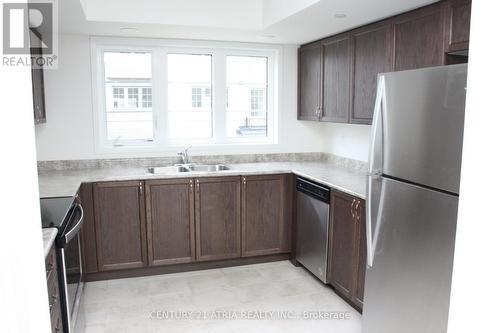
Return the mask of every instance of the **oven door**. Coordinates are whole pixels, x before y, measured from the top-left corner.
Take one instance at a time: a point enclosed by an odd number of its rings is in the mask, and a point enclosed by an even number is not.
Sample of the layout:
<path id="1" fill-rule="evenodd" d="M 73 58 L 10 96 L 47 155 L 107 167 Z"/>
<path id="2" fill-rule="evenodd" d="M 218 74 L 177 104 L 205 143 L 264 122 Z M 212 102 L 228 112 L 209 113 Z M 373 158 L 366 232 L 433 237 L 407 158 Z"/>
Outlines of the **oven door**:
<path id="1" fill-rule="evenodd" d="M 83 286 L 82 279 L 82 268 L 81 245 L 80 235 L 79 231 L 83 223 L 83 210 L 80 204 L 76 203 L 72 209 L 64 231 L 60 236 L 59 247 L 60 273 L 62 277 L 60 283 L 62 297 L 64 326 L 66 333 L 72 332 L 76 322 L 79 305 L 79 301 Z"/>

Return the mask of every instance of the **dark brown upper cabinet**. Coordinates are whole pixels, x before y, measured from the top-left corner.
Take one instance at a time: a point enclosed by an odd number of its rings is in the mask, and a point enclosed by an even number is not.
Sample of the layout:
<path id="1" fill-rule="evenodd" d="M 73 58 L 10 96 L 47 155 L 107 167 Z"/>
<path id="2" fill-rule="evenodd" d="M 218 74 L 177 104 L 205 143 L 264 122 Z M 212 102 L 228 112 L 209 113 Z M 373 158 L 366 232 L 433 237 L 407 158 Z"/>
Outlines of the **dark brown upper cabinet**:
<path id="1" fill-rule="evenodd" d="M 462 54 L 468 49 L 471 0 L 450 0 L 443 1 L 346 32 L 300 47 L 299 51 L 298 100 L 298 120 L 309 120 L 356 124 L 371 124 L 376 95 L 378 73 L 415 69 L 457 63 L 467 62 L 467 57 Z"/>
<path id="2" fill-rule="evenodd" d="M 97 262 L 99 271 L 105 271 L 143 267 L 147 265 L 146 224 L 144 198 L 144 181 L 121 181 L 119 182 L 109 182 L 95 183 L 93 189 L 94 208 L 95 216 Z"/>
<path id="3" fill-rule="evenodd" d="M 435 4 L 412 11 L 398 16 L 392 19 L 394 27 L 394 70 L 397 71 L 445 65 L 445 26 L 446 4 L 442 2 Z"/>
<path id="4" fill-rule="evenodd" d="M 146 182 L 146 200 L 147 222 L 148 246 L 148 258 L 150 266 L 155 266 L 191 262 L 195 260 L 195 244 L 194 199 L 194 179 L 171 179 L 169 180 L 154 180 Z"/>
<path id="5" fill-rule="evenodd" d="M 334 191 L 331 200 L 332 207 L 330 220 L 329 233 L 329 244 L 327 282 L 333 286 L 336 291 L 360 310 L 362 309 L 366 260 L 366 245 L 361 243 L 367 239 L 363 234 L 366 230 L 364 226 L 364 201 L 344 193 Z"/>
<path id="6" fill-rule="evenodd" d="M 254 256 L 290 252 L 290 236 L 291 226 L 290 221 L 291 201 L 290 190 L 287 180 L 287 175 L 265 175 L 261 176 L 244 176 L 242 179 L 242 257 Z"/>
<path id="7" fill-rule="evenodd" d="M 44 72 L 43 68 L 36 67 L 32 64 L 31 72 L 32 76 L 32 93 L 33 101 L 34 119 L 34 123 L 37 124 L 46 123 L 45 93 L 44 84 Z M 30 50 L 32 59 L 37 59 L 35 58 L 43 54 L 43 49 L 41 44 L 42 36 L 40 32 L 34 28 L 30 28 Z"/>
<path id="8" fill-rule="evenodd" d="M 350 114 L 350 123 L 363 124 L 371 124 L 372 120 L 376 96 L 378 74 L 393 71 L 392 50 L 392 30 L 389 21 L 382 22 L 370 25 L 352 31 L 352 55 L 353 60 L 352 71 L 352 106 Z"/>
<path id="9" fill-rule="evenodd" d="M 349 121 L 349 116 L 350 102 L 349 98 L 350 94 L 350 74 L 351 64 L 350 49 L 351 39 L 349 34 L 342 34 L 322 41 L 323 55 L 323 88 L 322 107 L 320 117 L 321 121 L 341 122 L 346 123 Z"/>
<path id="10" fill-rule="evenodd" d="M 471 11 L 471 0 L 450 0 L 448 4 L 448 19 L 449 35 L 447 48 L 447 52 L 456 52 L 468 50 L 469 46 L 470 23 Z"/>
<path id="11" fill-rule="evenodd" d="M 241 180 L 239 176 L 235 177 L 228 176 L 226 177 L 218 177 L 200 178 L 195 180 L 195 194 L 196 238 L 196 257 L 198 261 L 213 260 L 236 258 L 241 256 Z"/>
<path id="12" fill-rule="evenodd" d="M 303 46 L 299 49 L 298 56 L 298 71 L 299 81 L 298 106 L 298 120 L 319 120 L 321 112 L 322 98 L 322 91 L 323 87 L 322 80 L 322 47 L 320 42 L 318 42 Z"/>

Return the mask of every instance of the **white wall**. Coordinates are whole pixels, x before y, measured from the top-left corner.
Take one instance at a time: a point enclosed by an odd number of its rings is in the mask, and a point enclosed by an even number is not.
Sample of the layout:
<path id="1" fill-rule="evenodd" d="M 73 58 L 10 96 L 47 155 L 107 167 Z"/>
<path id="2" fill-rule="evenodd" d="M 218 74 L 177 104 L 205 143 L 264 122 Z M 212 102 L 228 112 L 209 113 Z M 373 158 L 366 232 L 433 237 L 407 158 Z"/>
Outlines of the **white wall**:
<path id="1" fill-rule="evenodd" d="M 331 123 L 327 124 L 324 124 L 324 151 L 336 155 L 366 162 L 368 159 L 368 153 L 370 144 L 371 126 L 367 125 L 341 124 L 336 124 Z"/>
<path id="2" fill-rule="evenodd" d="M 39 160 L 83 159 L 123 157 L 165 156 L 176 154 L 173 150 L 163 152 L 147 153 L 95 153 L 92 102 L 92 86 L 90 56 L 90 40 L 88 36 L 74 35 L 61 35 L 59 41 L 59 68 L 55 70 L 46 70 L 45 76 L 47 123 L 36 126 L 37 154 Z M 198 149 L 194 148 L 192 154 L 223 154 L 256 153 L 314 152 L 323 151 L 323 133 L 326 125 L 313 122 L 300 122 L 296 120 L 297 82 L 297 51 L 296 46 L 283 46 L 283 59 L 281 105 L 278 116 L 278 145 L 229 146 Z"/>
<path id="3" fill-rule="evenodd" d="M 2 120 L 0 124 L 0 146 L 4 163 L 0 163 L 0 174 L 4 175 L 0 189 L 0 205 L 2 213 L 0 251 L 0 332 L 46 333 L 50 332 L 49 307 L 42 240 L 37 173 L 36 167 L 31 80 L 31 72 L 29 67 L 20 65 L 15 67 L 0 66 L 0 110 L 2 110 Z M 14 164 L 7 162 L 16 160 Z M 0 36 L 2 28 L 0 24 Z"/>
<path id="4" fill-rule="evenodd" d="M 498 103 L 498 78 L 500 74 L 500 67 L 495 65 L 500 49 L 500 44 L 491 42 L 498 38 L 498 29 L 491 29 L 491 25 L 498 20 L 498 11 L 500 4 L 496 1 L 473 1 L 467 91 L 461 182 L 455 253 L 448 332 L 452 333 L 463 332 L 489 332 L 498 331 L 498 310 L 500 271 L 498 265 L 500 228 L 498 206 L 500 179 L 498 175 L 498 155 L 500 139 L 500 115 Z"/>

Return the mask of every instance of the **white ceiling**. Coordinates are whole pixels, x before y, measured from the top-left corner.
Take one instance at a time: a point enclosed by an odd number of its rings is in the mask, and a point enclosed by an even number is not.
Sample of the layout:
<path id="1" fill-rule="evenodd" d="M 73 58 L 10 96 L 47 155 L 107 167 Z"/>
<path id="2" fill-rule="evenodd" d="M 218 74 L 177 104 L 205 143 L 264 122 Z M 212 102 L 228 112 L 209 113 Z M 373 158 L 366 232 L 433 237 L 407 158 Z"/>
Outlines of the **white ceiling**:
<path id="1" fill-rule="evenodd" d="M 437 1 L 435 0 L 65 0 L 59 2 L 59 25 L 61 33 L 67 33 L 91 35 L 196 39 L 293 44 L 301 44 L 372 22 Z M 346 18 L 336 18 L 334 14 L 346 14 Z M 137 30 L 123 30 L 119 28 L 134 28 Z"/>

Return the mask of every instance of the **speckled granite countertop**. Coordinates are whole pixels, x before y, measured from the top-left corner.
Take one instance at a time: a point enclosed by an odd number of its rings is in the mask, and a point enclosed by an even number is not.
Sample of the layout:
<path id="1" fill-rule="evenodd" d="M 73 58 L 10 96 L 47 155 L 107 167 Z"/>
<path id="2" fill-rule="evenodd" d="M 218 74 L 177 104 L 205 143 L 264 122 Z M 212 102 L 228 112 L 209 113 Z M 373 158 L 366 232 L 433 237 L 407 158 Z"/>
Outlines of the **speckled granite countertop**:
<path id="1" fill-rule="evenodd" d="M 42 231 L 43 239 L 44 255 L 45 259 L 49 253 L 51 248 L 54 243 L 57 233 L 57 229 L 55 228 L 43 228 Z"/>
<path id="2" fill-rule="evenodd" d="M 51 197 L 74 196 L 82 182 L 159 179 L 174 178 L 203 177 L 233 175 L 250 175 L 284 173 L 293 173 L 352 195 L 365 199 L 366 174 L 340 167 L 328 162 L 259 162 L 261 163 L 229 164 L 230 170 L 217 172 L 198 172 L 180 173 L 174 172 L 170 173 L 154 174 L 147 173 L 146 168 L 111 168 L 56 171 L 43 171 L 39 173 L 39 179 L 40 197 Z"/>

